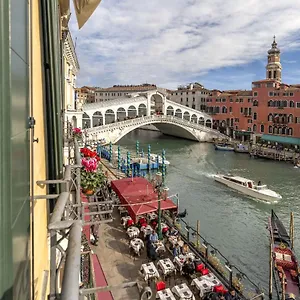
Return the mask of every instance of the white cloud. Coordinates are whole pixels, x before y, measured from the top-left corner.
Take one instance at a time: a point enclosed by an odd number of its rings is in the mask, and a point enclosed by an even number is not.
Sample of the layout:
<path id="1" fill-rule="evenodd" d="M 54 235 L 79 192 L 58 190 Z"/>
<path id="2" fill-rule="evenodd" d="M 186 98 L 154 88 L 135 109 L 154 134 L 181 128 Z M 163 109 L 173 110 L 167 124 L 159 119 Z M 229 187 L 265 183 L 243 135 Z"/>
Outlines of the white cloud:
<path id="1" fill-rule="evenodd" d="M 188 78 L 197 78 L 210 70 L 247 63 L 257 59 L 263 59 L 270 46 L 274 33 L 281 50 L 286 51 L 300 46 L 300 40 L 294 40 L 300 29 L 300 0 L 278 0 L 271 3 L 261 0 L 203 0 L 153 0 L 149 1 L 133 0 L 103 0 L 94 14 L 81 30 L 77 30 L 74 17 L 71 21 L 71 28 L 74 37 L 77 37 L 77 52 L 81 67 L 79 78 L 79 85 L 88 84 L 106 87 L 115 84 L 131 84 L 147 82 L 170 87 L 175 87 L 175 83 L 186 82 Z"/>

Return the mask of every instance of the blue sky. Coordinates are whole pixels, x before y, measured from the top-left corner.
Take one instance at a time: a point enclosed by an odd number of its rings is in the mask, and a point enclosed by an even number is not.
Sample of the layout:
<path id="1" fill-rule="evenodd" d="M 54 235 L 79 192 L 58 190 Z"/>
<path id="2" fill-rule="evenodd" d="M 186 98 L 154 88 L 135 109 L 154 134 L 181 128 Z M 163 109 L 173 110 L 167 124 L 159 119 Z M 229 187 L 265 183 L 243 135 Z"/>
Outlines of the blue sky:
<path id="1" fill-rule="evenodd" d="M 264 0 L 195 0 L 103 0 L 90 19 L 81 30 L 77 29 L 76 21 L 73 13 L 70 26 L 76 45 L 76 50 L 81 68 L 77 82 L 77 86 L 88 85 L 106 87 L 116 84 L 129 84 L 154 83 L 159 86 L 174 89 L 179 85 L 197 81 L 210 89 L 251 89 L 251 81 L 265 78 L 265 68 L 268 50 L 271 46 L 274 33 L 282 53 L 281 60 L 283 67 L 283 83 L 300 83 L 300 0 L 279 0 L 271 2 Z"/>

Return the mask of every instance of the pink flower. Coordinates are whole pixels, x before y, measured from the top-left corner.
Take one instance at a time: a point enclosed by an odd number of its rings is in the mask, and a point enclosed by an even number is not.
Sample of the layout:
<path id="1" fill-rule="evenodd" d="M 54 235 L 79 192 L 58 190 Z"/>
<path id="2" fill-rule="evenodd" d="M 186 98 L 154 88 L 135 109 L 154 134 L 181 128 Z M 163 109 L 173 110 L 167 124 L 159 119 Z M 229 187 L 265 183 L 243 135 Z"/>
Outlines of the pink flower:
<path id="1" fill-rule="evenodd" d="M 73 128 L 73 133 L 79 135 L 83 134 L 82 133 L 81 129 L 79 128 Z"/>
<path id="2" fill-rule="evenodd" d="M 85 170 L 88 172 L 96 172 L 98 167 L 98 162 L 96 158 L 82 158 L 82 166 L 84 166 Z"/>

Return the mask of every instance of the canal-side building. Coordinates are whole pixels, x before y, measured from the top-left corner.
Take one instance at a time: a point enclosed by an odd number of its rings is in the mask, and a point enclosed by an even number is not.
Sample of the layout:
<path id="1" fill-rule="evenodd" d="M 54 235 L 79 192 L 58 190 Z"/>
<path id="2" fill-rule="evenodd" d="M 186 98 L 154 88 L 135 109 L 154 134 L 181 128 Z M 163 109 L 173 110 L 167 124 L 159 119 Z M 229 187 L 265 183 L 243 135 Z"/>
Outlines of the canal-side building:
<path id="1" fill-rule="evenodd" d="M 209 95 L 209 90 L 206 89 L 202 84 L 198 83 L 192 83 L 186 86 L 180 86 L 175 90 L 169 92 L 170 98 L 170 100 L 185 106 L 201 111 L 205 111 L 206 107 L 206 99 Z"/>
<path id="2" fill-rule="evenodd" d="M 115 85 L 111 87 L 105 88 L 99 88 L 95 89 L 95 102 L 100 102 L 107 101 L 119 98 L 123 98 L 127 95 L 131 93 L 137 93 L 149 91 L 157 89 L 156 85 L 152 84 L 149 84 L 145 83 L 147 84 L 135 85 Z"/>
<path id="3" fill-rule="evenodd" d="M 63 161 L 63 141 L 64 103 L 68 103 L 72 97 L 65 99 L 65 81 L 63 49 L 64 40 L 70 17 L 69 1 L 53 0 L 11 1 L 0 1 L 0 95 L 0 116 L 1 120 L 0 133 L 1 146 L 0 151 L 0 215 L 0 255 L 1 259 L 0 280 L 0 300 L 57 299 L 56 292 L 60 293 L 60 280 L 56 281 L 57 267 L 63 267 L 64 261 L 52 259 L 56 252 L 56 231 L 50 234 L 48 229 L 50 217 L 57 200 L 57 195 L 61 193 L 60 184 L 52 182 L 61 182 L 65 172 Z M 79 295 L 79 274 L 75 273 L 74 289 Z M 77 14 L 84 14 L 84 19 L 87 19 L 86 8 L 82 8 Z M 44 180 L 52 180 L 50 184 Z"/>
<path id="4" fill-rule="evenodd" d="M 236 138 L 250 139 L 256 136 L 261 137 L 267 140 L 273 140 L 278 142 L 289 141 L 293 141 L 290 139 L 286 139 L 286 137 L 300 138 L 300 85 L 289 85 L 281 82 L 282 72 L 282 68 L 280 60 L 280 51 L 274 38 L 274 40 L 268 53 L 266 69 L 266 79 L 256 81 L 252 82 L 252 90 L 247 90 L 227 91 L 211 90 L 206 100 L 206 112 L 213 116 L 213 126 L 220 131 Z"/>
<path id="5" fill-rule="evenodd" d="M 228 135 L 232 136 L 239 135 L 244 135 L 248 136 L 252 130 L 252 91 L 250 90 L 241 91 L 237 90 L 222 91 L 216 90 L 212 90 L 206 100 L 206 112 L 213 116 L 213 127 Z"/>
<path id="6" fill-rule="evenodd" d="M 75 101 L 77 106 L 81 107 L 83 104 L 88 103 L 94 103 L 95 101 L 95 87 L 83 86 L 84 87 L 76 88 L 75 93 Z"/>

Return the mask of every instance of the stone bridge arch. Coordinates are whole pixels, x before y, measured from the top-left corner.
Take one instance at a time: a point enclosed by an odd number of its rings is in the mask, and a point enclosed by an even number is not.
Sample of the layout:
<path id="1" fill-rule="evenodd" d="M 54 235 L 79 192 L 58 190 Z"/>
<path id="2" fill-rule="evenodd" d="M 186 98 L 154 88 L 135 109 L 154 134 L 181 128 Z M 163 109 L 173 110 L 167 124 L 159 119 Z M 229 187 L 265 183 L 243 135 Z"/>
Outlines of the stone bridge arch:
<path id="1" fill-rule="evenodd" d="M 166 114 L 169 115 L 174 115 L 174 107 L 170 105 L 169 104 L 166 110 Z"/>
<path id="2" fill-rule="evenodd" d="M 115 122 L 116 117 L 115 112 L 111 109 L 107 109 L 105 113 L 105 124 L 110 124 Z"/>
<path id="3" fill-rule="evenodd" d="M 103 116 L 101 112 L 99 111 L 97 111 L 93 114 L 92 119 L 92 126 L 94 127 L 98 126 L 102 126 L 103 124 Z"/>
<path id="4" fill-rule="evenodd" d="M 136 106 L 132 105 L 130 105 L 127 110 L 127 114 L 129 118 L 137 118 L 135 117 L 139 114 L 138 113 Z"/>
<path id="5" fill-rule="evenodd" d="M 123 107 L 119 107 L 117 110 L 117 121 L 122 121 L 126 119 L 127 115 L 126 111 Z"/>
<path id="6" fill-rule="evenodd" d="M 141 103 L 138 107 L 138 115 L 139 117 L 146 116 L 147 114 L 147 108 L 145 104 Z"/>
<path id="7" fill-rule="evenodd" d="M 91 126 L 91 119 L 89 115 L 85 112 L 84 111 L 82 118 L 82 123 L 83 129 L 90 128 Z"/>

